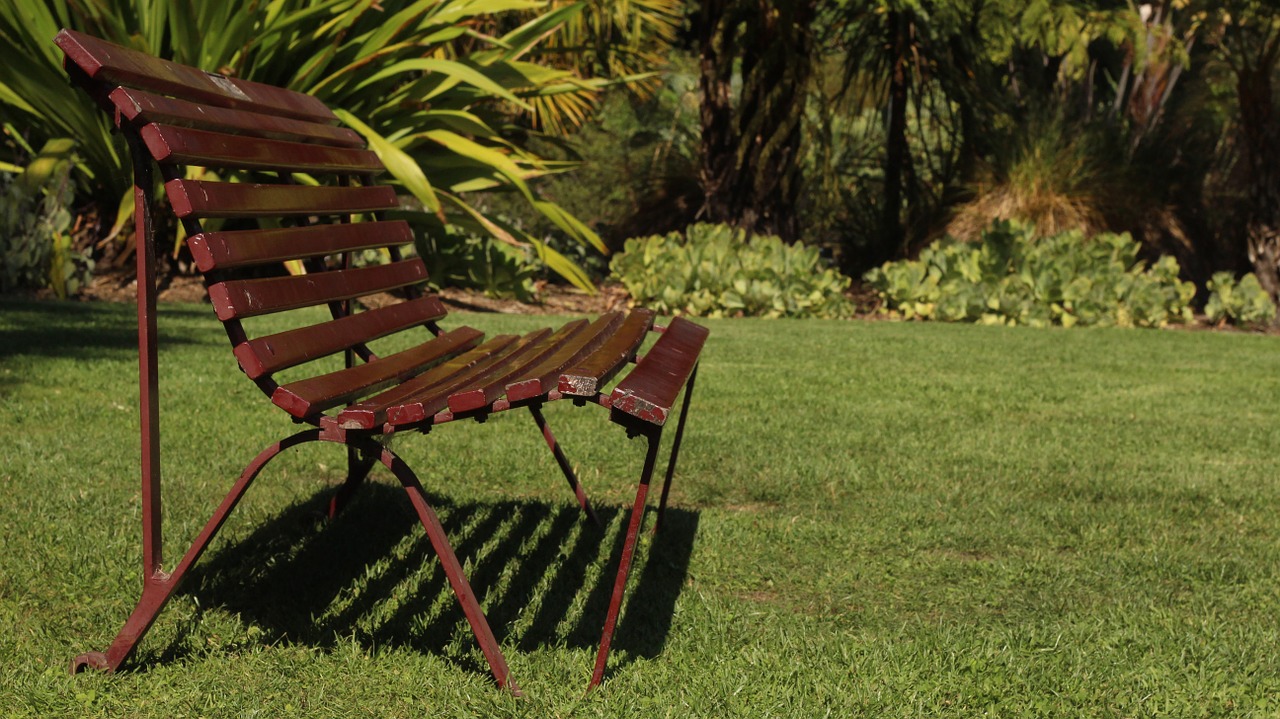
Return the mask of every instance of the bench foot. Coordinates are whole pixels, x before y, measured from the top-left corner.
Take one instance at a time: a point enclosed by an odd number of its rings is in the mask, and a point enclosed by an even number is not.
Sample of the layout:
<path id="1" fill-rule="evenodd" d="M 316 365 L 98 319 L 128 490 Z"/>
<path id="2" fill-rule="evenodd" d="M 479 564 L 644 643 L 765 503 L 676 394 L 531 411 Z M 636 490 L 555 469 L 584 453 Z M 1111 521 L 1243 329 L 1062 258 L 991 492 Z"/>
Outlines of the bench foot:
<path id="1" fill-rule="evenodd" d="M 157 566 L 147 566 L 148 576 L 137 604 L 106 652 L 90 652 L 79 655 L 71 663 L 72 674 L 77 673 L 86 667 L 113 672 L 129 657 L 151 626 L 193 564 L 197 561 L 255 479 L 268 462 L 284 450 L 302 443 L 319 439 L 318 430 L 305 430 L 271 445 L 258 454 L 243 472 L 172 572 L 168 573 L 161 570 L 156 556 Z"/>
<path id="2" fill-rule="evenodd" d="M 70 667 L 70 673 L 74 675 L 79 673 L 85 669 L 91 669 L 110 672 L 112 669 L 109 664 L 105 653 L 99 652 L 86 652 L 75 657 L 72 661 Z"/>

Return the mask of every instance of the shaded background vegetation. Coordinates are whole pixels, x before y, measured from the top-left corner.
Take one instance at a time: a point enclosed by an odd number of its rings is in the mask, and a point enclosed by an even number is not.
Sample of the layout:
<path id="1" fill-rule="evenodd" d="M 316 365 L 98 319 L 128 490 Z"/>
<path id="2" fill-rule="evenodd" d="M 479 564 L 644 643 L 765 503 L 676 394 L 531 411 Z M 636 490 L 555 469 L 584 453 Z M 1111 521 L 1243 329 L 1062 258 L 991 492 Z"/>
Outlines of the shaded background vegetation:
<path id="1" fill-rule="evenodd" d="M 27 185 L 53 184 L 59 159 L 73 165 L 75 249 L 88 261 L 128 252 L 127 242 L 109 242 L 125 178 L 120 148 L 86 106 L 60 85 L 48 29 L 64 23 L 206 68 L 311 91 L 360 120 L 398 179 L 430 211 L 442 202 L 448 214 L 425 213 L 437 250 L 458 260 L 444 281 L 502 288 L 546 271 L 584 287 L 604 277 L 607 261 L 598 248 L 619 249 L 627 238 L 679 230 L 698 220 L 822 247 L 840 268 L 855 277 L 887 260 L 911 256 L 942 235 L 975 240 L 997 218 L 1028 221 L 1043 234 L 1130 232 L 1149 260 L 1171 254 L 1201 293 L 1214 272 L 1253 273 L 1272 298 L 1280 291 L 1280 152 L 1274 94 L 1280 48 L 1280 9 L 1263 0 L 700 0 L 587 0 L 578 3 L 336 0 L 283 4 L 280 12 L 236 2 L 223 32 L 195 39 L 189 26 L 213 23 L 145 0 L 80 7 L 51 0 L 25 0 L 0 13 L 0 49 L 8 61 L 0 71 L 0 119 L 5 125 L 0 170 L 27 175 Z M 74 148 L 48 143 L 61 137 L 73 138 Z"/>

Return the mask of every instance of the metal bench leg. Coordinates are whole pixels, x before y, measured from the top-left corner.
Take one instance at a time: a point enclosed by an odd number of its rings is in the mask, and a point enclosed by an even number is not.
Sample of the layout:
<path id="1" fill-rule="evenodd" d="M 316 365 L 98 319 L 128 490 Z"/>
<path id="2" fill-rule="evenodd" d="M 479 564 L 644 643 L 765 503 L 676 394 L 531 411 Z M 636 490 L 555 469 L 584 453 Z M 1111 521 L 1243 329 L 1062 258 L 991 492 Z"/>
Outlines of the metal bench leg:
<path id="1" fill-rule="evenodd" d="M 592 677 L 588 686 L 588 690 L 598 685 L 602 680 L 619 614 L 638 537 L 644 517 L 649 486 L 655 467 L 660 443 L 661 427 L 643 433 L 648 442 L 644 466 L 632 510 L 615 581 Z"/>
<path id="2" fill-rule="evenodd" d="M 158 565 L 158 546 L 156 550 L 156 568 L 145 580 L 142 594 L 135 608 L 106 652 L 90 652 L 74 657 L 70 671 L 75 674 L 86 667 L 113 672 L 130 656 L 179 585 L 189 569 L 200 557 L 264 466 L 282 451 L 296 445 L 319 439 L 319 430 L 306 430 L 267 447 L 247 466 L 172 573 L 163 572 Z"/>
<path id="3" fill-rule="evenodd" d="M 426 500 L 424 491 L 415 474 L 398 456 L 388 449 L 381 449 L 379 456 L 381 462 L 394 474 L 404 487 L 440 561 L 453 590 L 498 684 L 518 697 L 523 693 L 511 677 L 505 658 L 457 558 L 437 515 Z"/>
<path id="4" fill-rule="evenodd" d="M 585 493 L 572 467 L 563 452 L 558 442 L 552 433 L 541 412 L 540 408 L 535 405 L 530 405 L 529 409 L 547 444 L 575 495 L 579 504 L 593 525 L 597 527 L 601 526 L 600 520 L 591 506 Z"/>
<path id="5" fill-rule="evenodd" d="M 698 370 L 696 365 L 687 383 L 675 435 L 673 441 L 660 500 L 655 519 L 653 530 L 655 534 L 660 530 L 668 499 L 669 492 L 680 449 L 691 398 L 693 393 Z"/>
<path id="6" fill-rule="evenodd" d="M 348 474 L 343 484 L 339 486 L 329 503 L 328 516 L 332 520 L 345 507 L 359 486 L 367 477 L 374 464 L 378 462 L 378 455 L 371 456 L 354 447 L 348 446 Z"/>

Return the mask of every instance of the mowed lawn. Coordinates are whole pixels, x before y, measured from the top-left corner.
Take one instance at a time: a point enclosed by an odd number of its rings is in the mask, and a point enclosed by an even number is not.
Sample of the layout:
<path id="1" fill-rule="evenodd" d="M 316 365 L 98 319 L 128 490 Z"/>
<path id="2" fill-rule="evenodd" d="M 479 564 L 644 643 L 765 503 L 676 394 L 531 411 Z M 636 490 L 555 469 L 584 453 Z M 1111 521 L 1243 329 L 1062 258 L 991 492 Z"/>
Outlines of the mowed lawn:
<path id="1" fill-rule="evenodd" d="M 67 676 L 73 654 L 105 648 L 134 604 L 140 583 L 136 360 L 132 306 L 0 302 L 0 409 L 6 422 L 0 468 L 0 717 L 785 716 L 789 717 L 1050 716 L 1278 716 L 1280 705 L 1280 337 L 1187 331 L 1043 330 L 897 323 L 709 320 L 711 331 L 664 532 L 644 539 L 606 683 L 585 696 L 617 541 L 643 450 L 597 408 L 555 403 L 546 414 L 609 524 L 603 531 L 586 526 L 527 412 L 396 439 L 393 447 L 417 469 L 467 566 L 526 697 L 516 699 L 495 688 L 402 491 L 384 471 L 335 522 L 317 518 L 343 473 L 344 454 L 336 446 L 306 445 L 272 463 L 121 674 Z M 263 446 L 295 428 L 235 367 L 220 326 L 205 305 L 161 308 L 166 560 L 171 566 L 242 468 Z M 451 318 L 495 333 L 537 327 L 544 318 L 467 314 Z"/>

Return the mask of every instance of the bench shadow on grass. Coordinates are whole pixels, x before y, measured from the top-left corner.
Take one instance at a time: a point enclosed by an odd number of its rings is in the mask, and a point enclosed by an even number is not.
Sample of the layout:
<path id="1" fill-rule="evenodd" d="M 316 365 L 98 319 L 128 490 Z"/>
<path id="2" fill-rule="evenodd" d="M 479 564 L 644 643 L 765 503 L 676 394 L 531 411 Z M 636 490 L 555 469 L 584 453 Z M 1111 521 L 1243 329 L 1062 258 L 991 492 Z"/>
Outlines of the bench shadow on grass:
<path id="1" fill-rule="evenodd" d="M 182 591 L 197 597 L 201 607 L 225 609 L 265 632 L 254 643 L 298 642 L 325 648 L 352 637 L 367 648 L 405 647 L 442 656 L 477 673 L 488 674 L 469 629 L 433 551 L 401 488 L 368 481 L 350 504 L 332 523 L 320 520 L 330 495 L 326 490 L 287 509 L 193 568 Z M 592 527 L 576 505 L 523 500 L 457 504 L 444 497 L 429 496 L 506 653 L 549 647 L 596 648 L 604 622 L 630 509 L 598 506 L 602 527 Z M 675 603 L 685 582 L 699 521 L 699 512 L 668 506 L 661 530 L 637 555 L 610 662 L 610 673 L 639 657 L 652 658 L 661 653 L 670 633 Z M 168 662 L 191 654 L 185 636 L 199 620 L 198 614 L 165 650 L 140 656 L 140 663 Z M 651 507 L 643 531 L 651 529 L 655 515 Z"/>

